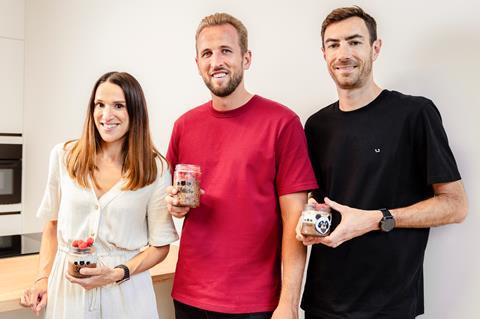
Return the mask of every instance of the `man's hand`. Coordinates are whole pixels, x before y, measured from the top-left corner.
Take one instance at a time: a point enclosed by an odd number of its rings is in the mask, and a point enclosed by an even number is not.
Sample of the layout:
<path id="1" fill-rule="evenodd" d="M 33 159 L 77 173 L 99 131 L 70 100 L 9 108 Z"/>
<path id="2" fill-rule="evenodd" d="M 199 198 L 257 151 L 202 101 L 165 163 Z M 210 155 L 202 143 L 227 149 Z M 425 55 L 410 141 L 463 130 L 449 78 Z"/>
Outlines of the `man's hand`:
<path id="1" fill-rule="evenodd" d="M 179 203 L 177 195 L 178 191 L 174 186 L 169 186 L 166 190 L 166 198 L 167 208 L 170 214 L 175 217 L 180 218 L 184 217 L 190 210 L 190 207 L 179 206 Z M 200 189 L 200 196 L 204 195 L 205 193 L 204 189 Z"/>
<path id="2" fill-rule="evenodd" d="M 287 303 L 283 302 L 280 300 L 277 307 L 273 313 L 272 315 L 272 319 L 298 319 L 298 304 L 295 306 L 290 305 Z"/>
<path id="3" fill-rule="evenodd" d="M 289 305 L 285 303 L 280 302 L 275 310 L 272 315 L 271 319 L 298 319 L 298 307 L 292 307 Z"/>
<path id="4" fill-rule="evenodd" d="M 34 283 L 32 287 L 25 290 L 23 295 L 21 296 L 20 303 L 22 306 L 31 308 L 32 311 L 38 316 L 40 315 L 40 311 L 46 306 L 47 302 L 47 294 L 48 278 L 47 277 L 41 279 Z"/>
<path id="5" fill-rule="evenodd" d="M 105 266 L 99 266 L 101 267 L 91 268 L 85 267 L 80 269 L 80 274 L 91 276 L 87 278 L 77 278 L 70 275 L 68 273 L 65 275 L 66 279 L 73 283 L 78 284 L 84 288 L 84 289 L 88 290 L 106 285 L 111 284 L 123 278 L 123 270 L 118 268 L 113 269 Z"/>
<path id="6" fill-rule="evenodd" d="M 178 190 L 174 187 L 172 186 L 168 186 L 166 190 L 166 198 L 167 208 L 170 214 L 175 217 L 179 218 L 183 218 L 189 211 L 191 207 L 186 207 L 178 206 L 178 200 L 177 196 Z"/>
<path id="7" fill-rule="evenodd" d="M 333 209 L 337 211 L 341 214 L 341 222 L 329 236 L 323 237 L 307 236 L 300 234 L 301 224 L 301 217 L 297 225 L 297 239 L 303 242 L 304 245 L 311 245 L 320 243 L 333 248 L 337 247 L 346 241 L 362 235 L 371 231 L 379 229 L 379 221 L 381 220 L 382 214 L 379 210 L 370 211 L 357 209 L 344 205 L 342 205 L 325 197 L 325 203 Z"/>
<path id="8" fill-rule="evenodd" d="M 301 231 L 302 226 L 303 216 L 301 215 L 297 223 L 296 230 L 296 238 L 298 241 L 302 241 L 306 245 L 304 241 L 308 236 L 302 234 Z M 318 202 L 312 197 L 308 199 L 308 203 L 318 205 Z"/>

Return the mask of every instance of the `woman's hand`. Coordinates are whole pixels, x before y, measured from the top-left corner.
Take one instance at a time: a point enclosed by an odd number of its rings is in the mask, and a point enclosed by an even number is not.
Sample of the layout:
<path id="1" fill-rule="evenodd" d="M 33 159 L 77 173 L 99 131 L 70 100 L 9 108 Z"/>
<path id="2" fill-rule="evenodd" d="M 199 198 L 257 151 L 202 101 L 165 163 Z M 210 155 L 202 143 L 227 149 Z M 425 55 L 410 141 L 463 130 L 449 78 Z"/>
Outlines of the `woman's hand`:
<path id="1" fill-rule="evenodd" d="M 67 273 L 66 275 L 66 279 L 73 283 L 78 284 L 87 290 L 111 284 L 123 278 L 124 269 L 114 268 L 114 269 L 104 266 L 98 266 L 95 268 L 91 268 L 85 267 L 80 269 L 80 274 L 91 276 L 87 278 L 77 278 L 72 276 Z"/>
<path id="2" fill-rule="evenodd" d="M 34 313 L 38 316 L 41 310 L 46 306 L 47 302 L 48 275 L 51 271 L 54 259 L 55 259 L 57 248 L 57 220 L 48 220 L 45 224 L 42 236 L 39 258 L 39 268 L 38 273 L 40 277 L 34 282 L 31 288 L 26 289 L 20 299 L 20 304 L 25 307 L 30 307 Z"/>
<path id="3" fill-rule="evenodd" d="M 32 287 L 25 290 L 23 295 L 20 300 L 20 304 L 25 307 L 30 307 L 33 312 L 38 316 L 41 310 L 46 306 L 47 302 L 47 298 L 48 278 L 44 277 L 36 281 Z"/>

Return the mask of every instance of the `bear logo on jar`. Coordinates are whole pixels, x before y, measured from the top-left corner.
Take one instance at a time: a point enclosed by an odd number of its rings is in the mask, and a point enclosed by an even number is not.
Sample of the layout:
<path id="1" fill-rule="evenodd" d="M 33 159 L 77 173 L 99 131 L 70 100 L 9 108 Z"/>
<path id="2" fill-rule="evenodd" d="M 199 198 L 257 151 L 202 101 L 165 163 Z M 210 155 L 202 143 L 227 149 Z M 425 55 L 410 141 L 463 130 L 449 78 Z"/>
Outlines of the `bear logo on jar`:
<path id="1" fill-rule="evenodd" d="M 315 217 L 316 221 L 315 224 L 315 228 L 319 234 L 323 235 L 327 235 L 329 232 L 331 226 L 331 222 L 332 218 L 331 214 L 327 215 L 317 214 Z"/>
<path id="2" fill-rule="evenodd" d="M 330 229 L 332 220 L 332 216 L 330 211 L 330 207 L 324 204 L 308 203 L 302 212 L 302 221 L 301 234 L 308 236 L 318 236 L 322 237 L 330 235 Z"/>

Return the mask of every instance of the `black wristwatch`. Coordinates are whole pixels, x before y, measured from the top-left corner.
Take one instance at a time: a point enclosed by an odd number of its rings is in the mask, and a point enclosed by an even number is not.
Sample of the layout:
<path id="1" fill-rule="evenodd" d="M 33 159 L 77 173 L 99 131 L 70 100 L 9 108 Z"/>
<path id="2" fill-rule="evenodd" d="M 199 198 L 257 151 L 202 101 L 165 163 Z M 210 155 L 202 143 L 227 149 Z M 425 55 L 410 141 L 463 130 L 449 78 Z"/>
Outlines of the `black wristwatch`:
<path id="1" fill-rule="evenodd" d="M 395 228 L 395 220 L 394 218 L 388 209 L 384 208 L 381 208 L 380 211 L 382 212 L 383 216 L 379 223 L 379 224 L 381 231 L 386 232 L 388 232 Z"/>
<path id="2" fill-rule="evenodd" d="M 124 274 L 123 278 L 115 282 L 118 284 L 120 284 L 130 279 L 130 274 L 129 269 L 126 265 L 120 264 L 116 266 L 115 265 L 114 269 L 116 268 L 120 268 L 124 270 Z"/>

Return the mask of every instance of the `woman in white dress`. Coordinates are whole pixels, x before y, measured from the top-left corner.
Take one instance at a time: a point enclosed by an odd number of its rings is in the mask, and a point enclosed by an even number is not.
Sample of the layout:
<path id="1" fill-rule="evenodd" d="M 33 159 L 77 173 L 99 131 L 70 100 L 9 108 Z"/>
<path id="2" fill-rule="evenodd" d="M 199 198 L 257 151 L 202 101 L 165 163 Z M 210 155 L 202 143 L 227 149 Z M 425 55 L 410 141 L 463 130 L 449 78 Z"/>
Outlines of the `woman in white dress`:
<path id="1" fill-rule="evenodd" d="M 96 82 L 92 92 L 82 135 L 80 139 L 55 146 L 50 155 L 48 182 L 43 199 L 37 214 L 46 220 L 42 239 L 38 277 L 31 288 L 26 290 L 21 300 L 22 304 L 31 308 L 37 315 L 46 306 L 45 318 L 158 318 L 155 298 L 149 269 L 164 259 L 168 253 L 170 243 L 178 239 L 171 217 L 167 210 L 165 200 L 165 190 L 171 183 L 171 177 L 166 160 L 155 148 L 151 139 L 145 97 L 137 80 L 127 73 L 112 72 L 104 75 Z M 93 237 L 98 259 L 96 268 L 82 268 L 80 272 L 91 277 L 77 278 L 68 275 L 68 250 L 73 240 L 83 239 Z"/>

